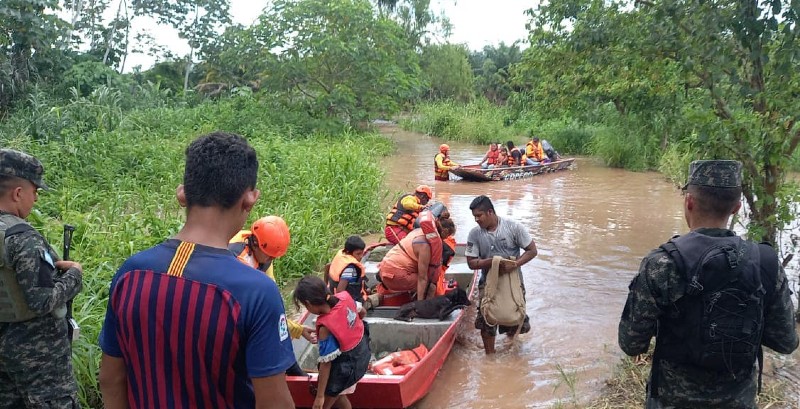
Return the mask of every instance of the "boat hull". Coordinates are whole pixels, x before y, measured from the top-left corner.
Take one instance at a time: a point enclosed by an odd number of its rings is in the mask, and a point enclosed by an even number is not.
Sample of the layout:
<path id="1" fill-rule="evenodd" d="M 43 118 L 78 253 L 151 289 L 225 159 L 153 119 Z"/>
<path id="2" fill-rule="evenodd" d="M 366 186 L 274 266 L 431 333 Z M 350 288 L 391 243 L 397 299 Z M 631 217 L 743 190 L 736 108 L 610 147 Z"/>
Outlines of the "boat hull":
<path id="1" fill-rule="evenodd" d="M 464 180 L 484 182 L 491 181 L 513 180 L 527 178 L 543 174 L 562 170 L 571 169 L 574 165 L 575 158 L 567 158 L 541 165 L 535 165 L 497 168 L 491 169 L 482 169 L 480 165 L 466 165 L 449 171 Z"/>
<path id="2" fill-rule="evenodd" d="M 376 375 L 369 373 L 358 382 L 355 392 L 348 396 L 353 408 L 406 408 L 423 398 L 429 391 L 438 373 L 448 356 L 454 343 L 458 327 L 465 314 L 464 309 L 455 311 L 446 320 L 440 321 L 436 319 L 416 319 L 410 323 L 392 319 L 398 307 L 379 307 L 369 313 L 366 319 L 370 328 L 370 345 L 373 353 L 380 352 L 393 352 L 399 349 L 411 349 L 422 343 L 428 347 L 429 351 L 417 365 L 405 375 Z M 311 374 L 307 377 L 287 376 L 287 382 L 296 407 L 313 407 L 314 395 L 310 392 L 317 383 L 316 374 Z M 299 364 L 306 369 L 315 369 L 317 354 L 316 347 L 301 339 L 292 341 Z M 477 274 L 472 270 L 451 271 L 456 267 L 455 262 L 448 271 L 445 277 L 455 279 L 461 288 L 466 288 L 470 299 L 473 298 Z M 377 262 L 364 262 L 370 282 L 374 283 Z M 307 326 L 314 327 L 315 315 L 305 313 L 299 321 Z"/>

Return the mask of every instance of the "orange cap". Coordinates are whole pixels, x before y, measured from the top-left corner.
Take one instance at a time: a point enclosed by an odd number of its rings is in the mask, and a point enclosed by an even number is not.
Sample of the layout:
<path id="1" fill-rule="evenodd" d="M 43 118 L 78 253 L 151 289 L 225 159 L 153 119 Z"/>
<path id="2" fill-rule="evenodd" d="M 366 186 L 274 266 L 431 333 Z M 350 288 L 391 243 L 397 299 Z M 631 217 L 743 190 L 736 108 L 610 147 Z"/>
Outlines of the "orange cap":
<path id="1" fill-rule="evenodd" d="M 415 190 L 416 193 L 423 193 L 427 195 L 429 200 L 433 198 L 432 188 L 426 185 L 419 185 Z"/>
<path id="2" fill-rule="evenodd" d="M 439 148 L 440 152 L 444 153 L 449 151 L 450 149 L 448 144 L 441 144 Z"/>
<path id="3" fill-rule="evenodd" d="M 255 221 L 250 230 L 257 240 L 259 248 L 268 256 L 274 258 L 278 258 L 284 255 L 288 249 L 290 242 L 290 234 L 289 229 L 286 223 L 281 217 L 275 216 L 267 216 Z"/>

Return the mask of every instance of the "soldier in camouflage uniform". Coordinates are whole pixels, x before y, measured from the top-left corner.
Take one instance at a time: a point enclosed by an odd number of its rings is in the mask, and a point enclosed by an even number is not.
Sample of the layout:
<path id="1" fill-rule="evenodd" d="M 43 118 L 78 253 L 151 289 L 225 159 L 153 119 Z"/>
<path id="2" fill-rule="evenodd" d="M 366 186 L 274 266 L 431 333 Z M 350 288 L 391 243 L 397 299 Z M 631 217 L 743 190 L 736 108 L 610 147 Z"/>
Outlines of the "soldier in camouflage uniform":
<path id="1" fill-rule="evenodd" d="M 763 297 L 759 308 L 764 315 L 746 323 L 760 322 L 760 344 L 756 330 L 752 348 L 758 351 L 755 355 L 744 355 L 741 376 L 731 376 L 725 371 L 712 369 L 684 357 L 692 355 L 691 340 L 719 334 L 701 330 L 689 323 L 709 325 L 687 314 L 687 302 L 698 288 L 702 295 L 703 288 L 687 278 L 686 272 L 680 272 L 675 260 L 668 244 L 687 237 L 711 243 L 717 240 L 738 240 L 733 232 L 726 228 L 730 216 L 738 212 L 741 206 L 741 163 L 737 161 L 694 161 L 690 166 L 689 178 L 684 190 L 684 214 L 691 232 L 672 240 L 644 257 L 638 273 L 629 286 L 629 293 L 618 329 L 618 342 L 624 353 L 634 356 L 647 352 L 652 337 L 656 336 L 656 347 L 647 392 L 646 408 L 756 408 L 755 398 L 759 388 L 760 368 L 756 363 L 761 344 L 786 355 L 798 347 L 791 295 L 784 272 L 773 249 L 768 245 L 750 243 L 739 239 L 744 247 L 758 249 L 737 253 L 742 266 L 752 266 L 750 276 L 760 279 L 761 286 L 756 293 Z M 731 267 L 732 270 L 719 269 L 730 284 L 745 279 L 744 268 Z M 740 273 L 738 280 L 730 280 L 732 272 Z M 694 250 L 708 255 L 707 247 Z M 706 317 L 700 304 L 700 316 Z"/>
<path id="2" fill-rule="evenodd" d="M 56 253 L 43 237 L 24 220 L 30 213 L 38 197 L 38 190 L 47 188 L 42 179 L 43 167 L 37 159 L 25 153 L 8 149 L 0 149 L 0 408 L 78 408 L 77 386 L 72 370 L 70 341 L 67 334 L 66 303 L 81 290 L 82 270 L 80 264 L 72 261 L 60 261 Z"/>

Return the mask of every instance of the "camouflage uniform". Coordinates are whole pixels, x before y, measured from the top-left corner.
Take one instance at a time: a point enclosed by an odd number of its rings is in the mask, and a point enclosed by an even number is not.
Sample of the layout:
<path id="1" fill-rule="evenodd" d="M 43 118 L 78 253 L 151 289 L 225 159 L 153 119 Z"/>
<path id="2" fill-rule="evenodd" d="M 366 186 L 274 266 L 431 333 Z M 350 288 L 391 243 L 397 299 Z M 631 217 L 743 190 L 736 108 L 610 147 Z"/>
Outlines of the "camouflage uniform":
<path id="1" fill-rule="evenodd" d="M 59 258 L 45 238 L 22 219 L 13 214 L 0 211 L 0 226 L 6 231 L 1 243 L 4 256 L 1 264 L 12 268 L 27 305 L 23 307 L 33 314 L 33 318 L 17 322 L 0 321 L 0 408 L 78 408 L 77 386 L 72 370 L 70 342 L 67 337 L 67 327 L 65 303 L 80 291 L 82 274 L 79 269 L 73 268 L 58 274 L 54 264 Z M 3 149 L 0 153 L 0 175 L 20 177 L 29 180 L 42 189 L 47 187 L 41 182 L 42 165 L 34 158 L 20 152 Z"/>
<path id="2" fill-rule="evenodd" d="M 677 269 L 674 260 L 661 248 L 649 253 L 642 261 L 638 273 L 629 286 L 629 293 L 618 329 L 618 343 L 626 354 L 633 356 L 647 352 L 652 337 L 657 336 L 658 323 L 675 307 L 675 303 L 687 293 L 688 281 Z M 660 358 L 658 373 L 658 397 L 653 397 L 649 385 L 646 408 L 756 408 L 755 399 L 757 391 L 758 368 L 754 369 L 749 377 L 736 380 L 722 380 L 712 371 L 708 371 L 698 366 L 681 364 Z M 764 299 L 762 344 L 780 353 L 790 353 L 798 346 L 798 337 L 795 328 L 793 306 L 786 276 L 773 252 L 762 252 L 762 261 L 766 254 L 773 259 L 767 268 L 762 262 L 761 276 L 766 292 Z M 740 187 L 740 163 L 733 161 L 694 161 L 690 170 L 689 184 L 716 187 Z M 708 236 L 717 237 L 734 234 L 727 229 L 701 228 L 694 231 Z"/>

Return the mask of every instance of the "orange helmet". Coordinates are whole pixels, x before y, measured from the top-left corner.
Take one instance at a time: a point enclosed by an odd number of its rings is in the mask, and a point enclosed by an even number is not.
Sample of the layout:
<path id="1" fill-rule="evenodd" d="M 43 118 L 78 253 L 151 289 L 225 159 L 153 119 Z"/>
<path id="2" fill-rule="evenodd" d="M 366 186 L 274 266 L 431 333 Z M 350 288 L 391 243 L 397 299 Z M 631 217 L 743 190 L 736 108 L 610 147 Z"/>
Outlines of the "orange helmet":
<path id="1" fill-rule="evenodd" d="M 450 150 L 449 145 L 445 144 L 441 144 L 439 148 L 440 152 L 445 153 L 449 151 Z"/>
<path id="2" fill-rule="evenodd" d="M 426 185 L 419 185 L 415 190 L 416 193 L 422 193 L 427 195 L 429 200 L 433 198 L 432 188 Z"/>
<path id="3" fill-rule="evenodd" d="M 251 227 L 252 235 L 257 239 L 259 248 L 268 256 L 274 258 L 279 258 L 285 254 L 290 244 L 290 234 L 289 229 L 286 223 L 281 217 L 275 216 L 267 216 L 255 221 Z"/>

